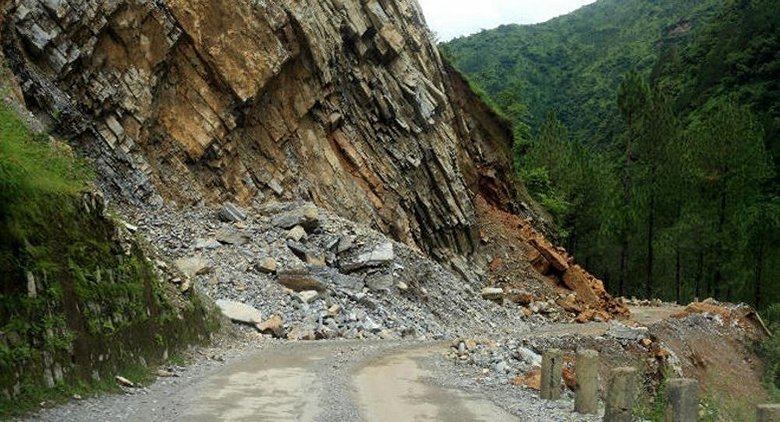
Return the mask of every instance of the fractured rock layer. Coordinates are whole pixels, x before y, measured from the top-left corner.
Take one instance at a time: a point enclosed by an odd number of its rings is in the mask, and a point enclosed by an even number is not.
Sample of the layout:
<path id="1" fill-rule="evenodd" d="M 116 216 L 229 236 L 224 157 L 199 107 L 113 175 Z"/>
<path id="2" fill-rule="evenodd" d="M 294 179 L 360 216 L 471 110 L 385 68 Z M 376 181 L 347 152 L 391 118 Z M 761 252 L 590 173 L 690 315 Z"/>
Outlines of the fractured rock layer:
<path id="1" fill-rule="evenodd" d="M 443 65 L 416 0 L 304 0 L 215 2 L 204 0 L 132 1 L 15 0 L 7 2 L 2 37 L 4 52 L 20 81 L 29 105 L 53 116 L 58 130 L 81 145 L 96 161 L 103 181 L 126 200 L 159 204 L 161 198 L 190 202 L 232 199 L 245 204 L 257 195 L 308 199 L 347 218 L 372 225 L 399 240 L 428 252 L 470 253 L 474 247 L 475 218 L 473 195 L 479 192 L 502 208 L 513 209 L 514 189 L 501 179 L 511 172 L 509 148 L 512 132 L 481 104 L 460 77 Z"/>

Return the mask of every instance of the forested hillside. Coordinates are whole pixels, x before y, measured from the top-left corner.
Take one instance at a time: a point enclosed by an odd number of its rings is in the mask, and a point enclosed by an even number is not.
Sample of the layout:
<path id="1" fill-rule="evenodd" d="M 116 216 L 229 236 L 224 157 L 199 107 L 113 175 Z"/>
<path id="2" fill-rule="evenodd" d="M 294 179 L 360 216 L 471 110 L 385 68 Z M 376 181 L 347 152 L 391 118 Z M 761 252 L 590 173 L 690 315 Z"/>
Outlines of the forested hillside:
<path id="1" fill-rule="evenodd" d="M 710 296 L 732 301 L 746 301 L 764 307 L 780 299 L 776 281 L 780 273 L 780 204 L 777 187 L 777 164 L 780 80 L 780 0 L 706 1 L 623 1 L 601 0 L 570 15 L 537 26 L 508 26 L 456 41 L 443 47 L 450 59 L 516 123 L 516 171 L 532 192 L 556 218 L 561 236 L 581 263 L 606 280 L 615 293 L 685 301 Z"/>
<path id="2" fill-rule="evenodd" d="M 657 61 L 659 46 L 679 43 L 713 11 L 719 0 L 601 0 L 569 14 L 538 25 L 506 25 L 471 36 L 456 39 L 441 46 L 456 67 L 468 75 L 500 105 L 521 102 L 528 106 L 531 126 L 538 128 L 549 112 L 555 112 L 559 119 L 577 136 L 595 142 L 607 140 L 614 129 L 614 93 L 623 74 L 632 69 L 649 71 Z"/>

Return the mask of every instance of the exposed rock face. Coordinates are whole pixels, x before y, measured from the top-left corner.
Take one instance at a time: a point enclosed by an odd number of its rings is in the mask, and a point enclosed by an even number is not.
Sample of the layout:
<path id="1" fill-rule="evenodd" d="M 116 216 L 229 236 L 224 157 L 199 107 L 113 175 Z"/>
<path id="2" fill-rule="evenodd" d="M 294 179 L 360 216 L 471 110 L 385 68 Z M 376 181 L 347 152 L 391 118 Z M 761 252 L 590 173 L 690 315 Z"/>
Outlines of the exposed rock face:
<path id="1" fill-rule="evenodd" d="M 446 251 L 469 253 L 474 247 L 474 194 L 480 193 L 502 208 L 512 208 L 514 190 L 501 180 L 511 173 L 509 150 L 511 132 L 475 98 L 463 80 L 443 65 L 415 0 L 301 0 L 216 2 L 204 0 L 129 1 L 8 0 L 2 36 L 4 53 L 21 82 L 29 104 L 55 117 L 59 130 L 81 144 L 96 159 L 101 178 L 125 199 L 158 204 L 161 197 L 187 202 L 233 200 L 243 204 L 258 195 L 307 199 L 358 222 L 370 223 L 399 240 L 429 252 Z"/>

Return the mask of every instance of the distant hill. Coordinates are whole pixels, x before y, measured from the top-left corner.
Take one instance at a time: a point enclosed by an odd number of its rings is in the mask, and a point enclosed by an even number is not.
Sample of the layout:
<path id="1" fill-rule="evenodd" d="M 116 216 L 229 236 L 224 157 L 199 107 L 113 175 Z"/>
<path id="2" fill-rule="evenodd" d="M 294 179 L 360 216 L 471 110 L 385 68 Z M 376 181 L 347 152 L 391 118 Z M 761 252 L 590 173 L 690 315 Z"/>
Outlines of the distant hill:
<path id="1" fill-rule="evenodd" d="M 519 93 L 521 100 L 530 108 L 530 125 L 537 129 L 548 113 L 555 112 L 559 118 L 577 137 L 600 142 L 608 137 L 615 125 L 609 122 L 614 118 L 615 92 L 623 74 L 632 69 L 648 75 L 656 63 L 663 46 L 680 42 L 690 35 L 692 29 L 708 18 L 722 1 L 714 0 L 600 0 L 570 14 L 536 25 L 507 25 L 443 44 L 442 48 L 456 67 L 494 99 L 505 92 Z"/>

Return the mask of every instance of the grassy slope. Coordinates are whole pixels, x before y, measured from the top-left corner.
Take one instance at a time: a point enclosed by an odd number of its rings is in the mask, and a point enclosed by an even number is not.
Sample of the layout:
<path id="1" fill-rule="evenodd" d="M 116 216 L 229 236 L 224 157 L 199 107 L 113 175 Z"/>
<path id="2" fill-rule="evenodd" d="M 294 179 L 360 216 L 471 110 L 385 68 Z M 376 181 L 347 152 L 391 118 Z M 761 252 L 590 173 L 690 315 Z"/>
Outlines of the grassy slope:
<path id="1" fill-rule="evenodd" d="M 175 351 L 178 346 L 196 341 L 209 323 L 208 315 L 197 296 L 182 296 L 170 285 L 160 282 L 147 261 L 139 242 L 126 239 L 124 246 L 117 242 L 117 225 L 100 210 L 88 211 L 83 204 L 82 192 L 87 191 L 92 177 L 86 165 L 74 156 L 68 147 L 50 140 L 47 135 L 32 134 L 11 110 L 0 103 L 0 418 L 33 409 L 42 401 L 62 400 L 72 395 L 114 389 L 113 375 L 120 374 L 141 382 L 150 371 L 139 364 L 142 360 L 150 364 L 159 362 L 164 350 Z M 35 294 L 29 294 L 29 276 L 35 279 Z M 95 371 L 102 375 L 97 382 L 92 379 Z M 46 385 L 47 376 L 55 385 Z"/>

